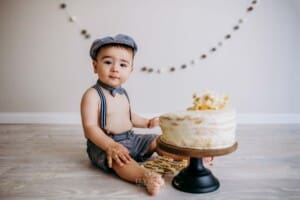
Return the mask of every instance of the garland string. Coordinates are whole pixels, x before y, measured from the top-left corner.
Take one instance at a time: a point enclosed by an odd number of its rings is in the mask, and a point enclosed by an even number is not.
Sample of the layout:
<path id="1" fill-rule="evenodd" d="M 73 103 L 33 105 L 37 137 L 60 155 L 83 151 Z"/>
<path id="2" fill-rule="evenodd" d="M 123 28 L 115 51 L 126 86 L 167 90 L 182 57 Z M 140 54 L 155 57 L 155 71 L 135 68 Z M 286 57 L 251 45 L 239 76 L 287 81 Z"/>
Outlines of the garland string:
<path id="1" fill-rule="evenodd" d="M 146 66 L 141 67 L 141 71 L 144 72 L 151 74 L 149 73 L 155 73 L 155 72 L 159 74 L 166 72 L 173 72 L 186 69 L 191 66 L 195 65 L 199 62 L 208 58 L 210 53 L 211 54 L 215 53 L 218 49 L 222 47 L 225 41 L 226 42 L 233 38 L 232 37 L 233 33 L 238 31 L 241 27 L 244 22 L 245 22 L 245 18 L 243 17 L 238 19 L 235 25 L 231 28 L 231 32 L 226 34 L 224 34 L 224 36 L 221 40 L 216 43 L 216 45 L 210 48 L 205 52 L 201 53 L 197 58 L 192 59 L 188 62 L 182 64 L 178 66 L 165 67 L 161 67 L 157 68 Z M 77 21 L 77 20 L 76 16 L 71 14 L 68 9 L 68 7 L 65 1 L 61 1 L 59 7 L 60 9 L 64 11 L 69 22 L 75 24 L 79 30 L 81 35 L 86 39 L 90 39 L 91 35 L 87 29 L 83 28 L 82 27 Z M 252 13 L 252 12 L 257 4 L 258 5 L 259 1 L 257 0 L 252 0 L 249 5 L 245 10 L 246 14 Z"/>

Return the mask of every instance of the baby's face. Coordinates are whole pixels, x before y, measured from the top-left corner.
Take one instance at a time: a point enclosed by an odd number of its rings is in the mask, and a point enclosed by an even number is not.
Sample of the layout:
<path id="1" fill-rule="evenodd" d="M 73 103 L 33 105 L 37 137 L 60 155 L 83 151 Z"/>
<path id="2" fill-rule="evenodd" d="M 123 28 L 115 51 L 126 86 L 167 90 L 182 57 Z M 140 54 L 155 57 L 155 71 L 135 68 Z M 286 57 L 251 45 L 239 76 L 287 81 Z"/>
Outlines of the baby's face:
<path id="1" fill-rule="evenodd" d="M 120 47 L 104 47 L 98 53 L 96 61 L 93 61 L 94 71 L 102 82 L 113 87 L 118 87 L 122 85 L 129 77 L 133 69 L 133 52 L 130 50 Z"/>

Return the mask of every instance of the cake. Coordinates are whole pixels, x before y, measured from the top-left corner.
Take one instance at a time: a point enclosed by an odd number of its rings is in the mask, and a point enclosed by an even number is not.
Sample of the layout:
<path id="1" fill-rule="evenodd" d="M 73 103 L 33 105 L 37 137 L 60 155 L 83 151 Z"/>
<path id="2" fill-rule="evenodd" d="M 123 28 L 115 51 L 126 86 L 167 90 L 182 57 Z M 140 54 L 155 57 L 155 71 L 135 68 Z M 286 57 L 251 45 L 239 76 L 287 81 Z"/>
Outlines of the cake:
<path id="1" fill-rule="evenodd" d="M 201 94 L 194 94 L 193 97 L 194 101 L 193 106 L 185 110 L 167 113 L 160 116 L 160 126 L 162 130 L 161 140 L 165 143 L 180 147 L 196 149 L 220 149 L 232 146 L 236 141 L 235 137 L 236 123 L 235 116 L 236 118 L 236 113 L 234 110 L 227 107 L 228 97 L 219 95 L 214 93 L 203 93 Z"/>

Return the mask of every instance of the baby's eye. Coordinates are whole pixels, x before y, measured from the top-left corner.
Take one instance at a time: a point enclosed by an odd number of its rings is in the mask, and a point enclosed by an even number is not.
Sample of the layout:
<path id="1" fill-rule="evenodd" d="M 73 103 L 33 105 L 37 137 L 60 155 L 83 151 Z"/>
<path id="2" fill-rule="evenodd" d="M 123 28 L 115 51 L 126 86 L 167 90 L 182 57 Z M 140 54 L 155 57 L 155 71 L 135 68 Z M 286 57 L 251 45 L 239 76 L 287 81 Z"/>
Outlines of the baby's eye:
<path id="1" fill-rule="evenodd" d="M 112 64 L 112 62 L 107 60 L 103 62 L 108 65 Z"/>
<path id="2" fill-rule="evenodd" d="M 127 67 L 127 64 L 123 63 L 121 63 L 120 66 L 123 67 Z"/>

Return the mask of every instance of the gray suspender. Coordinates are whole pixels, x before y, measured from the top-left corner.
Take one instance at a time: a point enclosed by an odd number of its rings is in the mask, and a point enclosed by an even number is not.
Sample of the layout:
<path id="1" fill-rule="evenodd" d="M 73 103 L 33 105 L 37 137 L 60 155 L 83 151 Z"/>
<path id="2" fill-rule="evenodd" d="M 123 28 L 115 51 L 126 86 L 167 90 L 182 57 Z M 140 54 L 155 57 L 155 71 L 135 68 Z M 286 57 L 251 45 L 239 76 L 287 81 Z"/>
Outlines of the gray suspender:
<path id="1" fill-rule="evenodd" d="M 130 122 L 132 120 L 131 115 L 131 111 L 130 100 L 128 95 L 125 89 L 124 92 L 128 100 L 129 104 L 129 110 L 130 118 Z"/>

